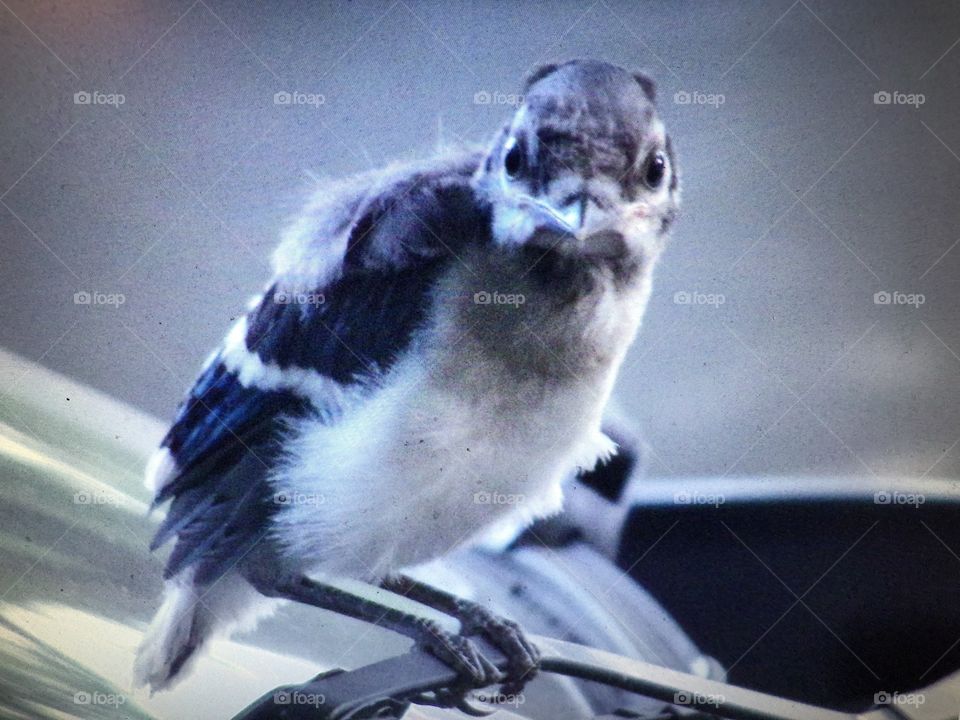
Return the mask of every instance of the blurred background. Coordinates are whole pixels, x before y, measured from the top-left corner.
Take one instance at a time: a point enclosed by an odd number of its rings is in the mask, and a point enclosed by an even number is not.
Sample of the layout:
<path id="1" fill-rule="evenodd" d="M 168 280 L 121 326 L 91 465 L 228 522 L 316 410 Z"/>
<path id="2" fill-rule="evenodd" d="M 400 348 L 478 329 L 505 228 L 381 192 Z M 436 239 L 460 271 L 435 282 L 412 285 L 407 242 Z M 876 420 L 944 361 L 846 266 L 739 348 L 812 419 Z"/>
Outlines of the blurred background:
<path id="1" fill-rule="evenodd" d="M 625 415 L 641 429 L 651 493 L 688 488 L 680 478 L 752 478 L 798 495 L 818 477 L 854 476 L 882 489 L 888 477 L 956 479 L 960 473 L 960 202 L 960 7 L 954 2 L 783 0 L 731 3 L 359 1 L 341 3 L 0 1 L 0 403 L 0 453 L 10 463 L 0 490 L 7 608 L 57 598 L 99 611 L 108 605 L 139 630 L 157 605 L 158 559 L 145 560 L 148 527 L 139 480 L 143 457 L 168 420 L 203 360 L 269 274 L 268 258 L 281 230 L 317 182 L 487 138 L 513 112 L 523 76 L 538 64 L 587 55 L 645 71 L 657 79 L 660 109 L 674 140 L 683 179 L 683 213 L 659 271 L 644 327 L 624 366 L 615 396 Z M 890 677 L 920 685 L 957 666 L 960 620 L 940 593 L 923 591 L 932 562 L 942 585 L 958 582 L 949 511 L 882 525 L 863 543 L 877 523 L 840 507 L 832 521 L 820 509 L 725 516 L 737 531 L 694 514 L 680 533 L 668 501 L 664 514 L 642 509 L 621 558 L 703 645 L 732 668 L 731 678 L 818 702 L 837 697 L 830 684 L 875 690 Z M 138 634 L 85 623 L 90 640 L 70 640 L 109 660 L 117 678 L 127 672 Z M 133 499 L 111 515 L 91 515 L 63 488 L 96 489 L 107 466 L 110 486 Z M 76 618 L 18 609 L 11 622 L 63 650 L 62 629 Z M 780 588 L 815 586 L 844 560 L 811 598 L 820 616 L 783 619 L 796 604 Z M 893 626 L 922 639 L 912 660 L 891 651 L 902 636 L 876 629 L 868 602 Z M 845 668 L 798 677 L 829 650 Z M 279 654 L 293 640 L 279 620 L 265 636 Z M 305 668 L 278 665 L 263 688 Z M 250 685 L 242 658 L 231 671 L 236 685 Z M 373 652 L 366 645 L 355 651 L 357 664 Z M 106 567 L 96 561 L 107 552 L 119 559 Z"/>
<path id="2" fill-rule="evenodd" d="M 650 443 L 650 473 L 663 476 L 783 473 L 956 476 L 960 471 L 960 316 L 956 308 L 960 230 L 960 88 L 960 11 L 954 2 L 824 2 L 820 0 L 686 3 L 355 2 L 348 3 L 118 2 L 63 3 L 5 0 L 0 8 L 0 99 L 0 261 L 0 345 L 167 420 L 207 353 L 268 275 L 268 253 L 318 177 L 348 175 L 395 159 L 427 156 L 439 146 L 485 139 L 511 114 L 522 76 L 538 63 L 587 55 L 647 71 L 658 81 L 661 110 L 676 143 L 684 184 L 684 213 L 659 275 L 641 337 L 626 362 L 616 396 Z M 890 293 L 890 304 L 877 304 L 877 293 Z"/>

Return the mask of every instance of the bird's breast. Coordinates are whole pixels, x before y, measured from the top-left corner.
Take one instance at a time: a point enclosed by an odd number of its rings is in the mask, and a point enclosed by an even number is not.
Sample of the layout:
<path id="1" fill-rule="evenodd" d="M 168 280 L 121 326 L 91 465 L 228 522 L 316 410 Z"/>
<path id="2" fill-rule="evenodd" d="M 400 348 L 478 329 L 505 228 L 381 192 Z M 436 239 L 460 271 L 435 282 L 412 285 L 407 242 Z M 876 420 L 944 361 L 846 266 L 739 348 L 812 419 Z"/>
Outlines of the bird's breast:
<path id="1" fill-rule="evenodd" d="M 606 385 L 564 381 L 547 388 L 542 382 L 510 383 L 500 368 L 482 363 L 462 368 L 460 386 L 438 370 L 444 362 L 419 350 L 400 360 L 382 388 L 332 426 L 313 421 L 303 424 L 291 444 L 291 460 L 275 480 L 289 497 L 315 499 L 313 505 L 290 503 L 278 516 L 283 538 L 294 556 L 314 559 L 319 569 L 335 574 L 369 578 L 432 559 L 502 523 L 523 523 L 559 510 L 562 500 L 560 483 L 578 465 L 590 465 L 613 448 L 599 430 L 600 417 L 609 389 Z M 474 392 L 477 384 L 486 388 L 485 393 Z"/>
<path id="2" fill-rule="evenodd" d="M 543 284 L 512 261 L 502 262 L 467 254 L 439 282 L 429 320 L 379 385 L 333 424 L 305 421 L 289 443 L 289 461 L 275 479 L 290 497 L 316 498 L 314 505 L 290 503 L 277 518 L 290 553 L 328 572 L 368 578 L 432 559 L 502 523 L 522 523 L 559 510 L 562 500 L 560 484 L 578 466 L 590 466 L 613 447 L 600 431 L 601 416 L 621 362 L 635 332 L 646 301 L 648 282 L 624 289 L 608 276 L 592 278 L 586 293 Z"/>

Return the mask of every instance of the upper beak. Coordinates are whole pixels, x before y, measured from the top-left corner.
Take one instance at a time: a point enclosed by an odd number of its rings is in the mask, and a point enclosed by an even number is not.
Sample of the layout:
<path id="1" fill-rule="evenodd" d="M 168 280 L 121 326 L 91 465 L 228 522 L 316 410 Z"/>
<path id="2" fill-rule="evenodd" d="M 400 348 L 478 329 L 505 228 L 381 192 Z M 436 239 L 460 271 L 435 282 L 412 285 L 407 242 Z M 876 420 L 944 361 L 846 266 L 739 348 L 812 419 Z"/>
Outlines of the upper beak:
<path id="1" fill-rule="evenodd" d="M 557 231 L 579 235 L 583 229 L 586 218 L 588 205 L 592 200 L 586 192 L 581 192 L 568 197 L 562 206 L 558 207 L 544 202 L 537 202 L 536 207 L 540 210 L 546 224 Z"/>
<path id="2" fill-rule="evenodd" d="M 565 205 L 562 213 L 566 221 L 574 231 L 581 231 L 585 221 L 589 196 L 584 192 L 576 195 Z"/>

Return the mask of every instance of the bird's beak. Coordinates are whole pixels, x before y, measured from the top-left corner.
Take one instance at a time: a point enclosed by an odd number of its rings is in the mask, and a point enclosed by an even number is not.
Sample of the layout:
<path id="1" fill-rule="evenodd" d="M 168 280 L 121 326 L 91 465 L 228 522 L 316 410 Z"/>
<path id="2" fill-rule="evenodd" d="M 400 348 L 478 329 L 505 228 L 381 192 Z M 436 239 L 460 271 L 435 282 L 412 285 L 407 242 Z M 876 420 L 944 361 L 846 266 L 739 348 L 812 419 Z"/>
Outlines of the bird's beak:
<path id="1" fill-rule="evenodd" d="M 594 212 L 589 213 L 592 217 L 599 206 L 587 192 L 580 192 L 568 198 L 566 202 L 559 208 L 547 203 L 538 203 L 539 208 L 544 211 L 544 219 L 550 227 L 561 232 L 568 233 L 580 237 L 586 234 L 590 230 L 588 226 L 588 211 L 592 204 Z"/>
<path id="2" fill-rule="evenodd" d="M 581 193 L 563 209 L 560 213 L 570 228 L 577 232 L 582 230 L 585 222 L 588 199 L 586 193 Z"/>
<path id="3" fill-rule="evenodd" d="M 521 192 L 515 195 L 518 204 L 528 212 L 535 216 L 540 224 L 550 229 L 563 233 L 575 233 L 582 223 L 583 213 L 575 214 L 569 212 L 569 208 L 558 209 L 548 202 L 525 193 Z M 505 178 L 501 175 L 501 185 L 505 195 L 513 194 Z"/>
<path id="4" fill-rule="evenodd" d="M 542 224 L 548 228 L 563 233 L 575 233 L 582 223 L 582 214 L 571 213 L 569 208 L 561 210 L 544 201 L 532 200 L 530 205 L 539 217 Z"/>

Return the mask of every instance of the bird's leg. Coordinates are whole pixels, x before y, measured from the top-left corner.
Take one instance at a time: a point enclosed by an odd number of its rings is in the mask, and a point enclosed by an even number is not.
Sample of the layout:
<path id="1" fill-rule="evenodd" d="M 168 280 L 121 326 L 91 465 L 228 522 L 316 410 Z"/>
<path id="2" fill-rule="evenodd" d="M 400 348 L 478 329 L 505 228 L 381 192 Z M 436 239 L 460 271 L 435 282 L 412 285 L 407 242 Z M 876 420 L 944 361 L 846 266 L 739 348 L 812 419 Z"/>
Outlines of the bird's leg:
<path id="1" fill-rule="evenodd" d="M 507 677 L 501 691 L 505 694 L 518 694 L 528 682 L 536 676 L 540 661 L 540 653 L 534 644 L 529 641 L 517 623 L 497 615 L 478 603 L 460 598 L 404 575 L 390 575 L 380 583 L 383 588 L 402 595 L 454 617 L 460 621 L 462 634 L 466 636 L 482 633 L 507 656 L 509 664 Z"/>
<path id="2" fill-rule="evenodd" d="M 434 621 L 392 607 L 333 586 L 321 583 L 301 575 L 257 588 L 266 594 L 314 606 L 381 626 L 411 638 L 421 647 L 432 653 L 460 674 L 471 688 L 482 688 L 502 681 L 503 675 L 478 649 L 470 639 L 447 631 Z"/>

